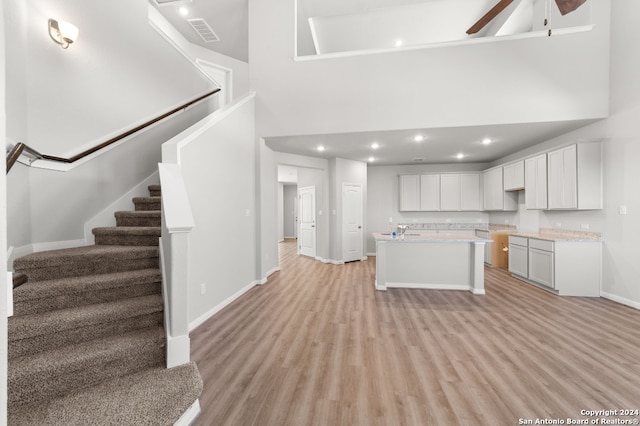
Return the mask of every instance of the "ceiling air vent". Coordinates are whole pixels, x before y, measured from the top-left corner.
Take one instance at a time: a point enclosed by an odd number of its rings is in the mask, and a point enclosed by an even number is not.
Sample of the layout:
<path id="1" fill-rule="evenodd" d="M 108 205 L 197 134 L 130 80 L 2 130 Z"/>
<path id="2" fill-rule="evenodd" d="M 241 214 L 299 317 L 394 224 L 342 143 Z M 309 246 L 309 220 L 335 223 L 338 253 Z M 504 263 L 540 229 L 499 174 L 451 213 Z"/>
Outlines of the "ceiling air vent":
<path id="1" fill-rule="evenodd" d="M 215 33 L 204 19 L 198 18 L 196 19 L 189 19 L 187 20 L 197 33 L 200 35 L 204 42 L 213 42 L 221 40 Z"/>
<path id="2" fill-rule="evenodd" d="M 416 157 L 418 158 L 413 158 L 412 161 L 415 162 L 421 162 L 425 161 L 425 159 L 420 157 Z"/>

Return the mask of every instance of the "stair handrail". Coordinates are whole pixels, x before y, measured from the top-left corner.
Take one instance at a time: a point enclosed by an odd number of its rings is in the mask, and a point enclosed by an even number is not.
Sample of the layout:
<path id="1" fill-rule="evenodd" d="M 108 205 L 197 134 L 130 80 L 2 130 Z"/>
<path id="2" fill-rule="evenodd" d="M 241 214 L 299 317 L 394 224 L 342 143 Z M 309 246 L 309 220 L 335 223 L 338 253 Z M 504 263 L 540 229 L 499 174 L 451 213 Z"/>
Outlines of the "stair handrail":
<path id="1" fill-rule="evenodd" d="M 7 164 L 6 173 L 8 174 L 10 170 L 23 152 L 27 152 L 34 157 L 33 161 L 38 160 L 47 160 L 69 164 L 75 162 L 115 143 L 158 122 L 180 111 L 185 109 L 194 104 L 219 92 L 221 88 L 217 88 L 163 114 L 129 130 L 102 143 L 86 150 L 69 158 L 66 158 L 43 154 L 32 148 L 28 145 L 21 142 L 17 143 L 7 154 Z"/>

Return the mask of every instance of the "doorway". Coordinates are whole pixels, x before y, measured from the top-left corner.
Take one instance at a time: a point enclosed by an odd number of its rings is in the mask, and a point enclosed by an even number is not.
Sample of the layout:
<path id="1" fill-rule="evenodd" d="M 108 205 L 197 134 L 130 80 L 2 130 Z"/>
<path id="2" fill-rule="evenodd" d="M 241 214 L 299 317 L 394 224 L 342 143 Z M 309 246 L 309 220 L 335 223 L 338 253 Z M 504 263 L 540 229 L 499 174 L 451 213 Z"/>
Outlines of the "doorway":
<path id="1" fill-rule="evenodd" d="M 298 189 L 298 209 L 299 217 L 298 248 L 299 254 L 316 258 L 316 219 L 315 215 L 316 195 L 315 185 Z"/>
<path id="2" fill-rule="evenodd" d="M 342 188 L 343 199 L 342 226 L 343 262 L 359 261 L 363 259 L 363 197 L 361 184 L 351 184 L 343 183 Z"/>

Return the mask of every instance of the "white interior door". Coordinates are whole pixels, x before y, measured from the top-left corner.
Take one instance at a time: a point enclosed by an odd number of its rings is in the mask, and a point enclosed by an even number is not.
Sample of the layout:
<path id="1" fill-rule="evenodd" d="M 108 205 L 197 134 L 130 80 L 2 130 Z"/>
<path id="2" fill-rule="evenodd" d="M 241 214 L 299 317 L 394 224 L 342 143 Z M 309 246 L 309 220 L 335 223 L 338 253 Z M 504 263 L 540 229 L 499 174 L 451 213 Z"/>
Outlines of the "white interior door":
<path id="1" fill-rule="evenodd" d="M 315 206 L 316 202 L 315 187 L 309 187 L 301 188 L 298 190 L 299 210 L 299 219 L 300 229 L 298 238 L 299 254 L 316 258 L 316 229 Z"/>
<path id="2" fill-rule="evenodd" d="M 362 260 L 363 256 L 363 205 L 362 186 L 359 184 L 343 184 L 343 211 L 342 215 L 343 219 L 343 258 L 344 262 Z"/>

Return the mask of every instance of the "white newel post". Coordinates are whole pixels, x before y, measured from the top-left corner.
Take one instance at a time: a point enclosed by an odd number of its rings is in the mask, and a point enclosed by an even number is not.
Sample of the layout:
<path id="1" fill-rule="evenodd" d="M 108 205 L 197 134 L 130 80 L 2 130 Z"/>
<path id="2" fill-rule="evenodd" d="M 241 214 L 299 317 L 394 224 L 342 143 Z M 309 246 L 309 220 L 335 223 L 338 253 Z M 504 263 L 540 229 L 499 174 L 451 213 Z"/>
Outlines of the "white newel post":
<path id="1" fill-rule="evenodd" d="M 159 172 L 161 184 L 162 202 L 162 218 L 161 259 L 163 274 L 163 295 L 165 302 L 165 326 L 167 334 L 167 368 L 184 364 L 190 361 L 190 344 L 188 320 L 189 246 L 189 234 L 194 227 L 194 223 L 188 198 L 183 180 L 180 166 L 175 164 L 159 164 Z"/>

